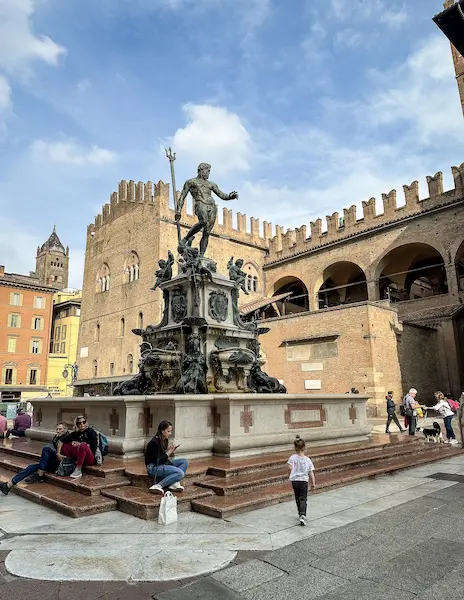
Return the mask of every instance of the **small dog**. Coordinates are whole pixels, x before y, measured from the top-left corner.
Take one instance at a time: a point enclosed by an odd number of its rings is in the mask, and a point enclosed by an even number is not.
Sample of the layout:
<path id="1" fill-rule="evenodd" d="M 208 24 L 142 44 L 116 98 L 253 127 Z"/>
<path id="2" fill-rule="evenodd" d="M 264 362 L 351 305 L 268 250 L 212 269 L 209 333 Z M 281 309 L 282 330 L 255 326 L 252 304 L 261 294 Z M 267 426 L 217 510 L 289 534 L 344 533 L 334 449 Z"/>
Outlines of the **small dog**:
<path id="1" fill-rule="evenodd" d="M 422 431 L 424 435 L 427 442 L 433 441 L 435 443 L 445 443 L 442 435 L 441 428 L 438 422 L 433 422 L 432 428 L 424 428 Z"/>

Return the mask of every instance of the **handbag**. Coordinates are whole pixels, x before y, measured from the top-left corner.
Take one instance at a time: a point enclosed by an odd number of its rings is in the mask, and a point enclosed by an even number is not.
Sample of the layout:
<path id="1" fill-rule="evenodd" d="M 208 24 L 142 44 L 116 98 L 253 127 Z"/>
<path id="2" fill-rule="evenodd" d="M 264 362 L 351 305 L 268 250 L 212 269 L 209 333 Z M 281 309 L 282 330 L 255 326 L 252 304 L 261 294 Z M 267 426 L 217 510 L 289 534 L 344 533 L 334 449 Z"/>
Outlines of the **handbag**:
<path id="1" fill-rule="evenodd" d="M 171 492 L 167 491 L 163 496 L 161 500 L 158 517 L 158 523 L 162 525 L 168 525 L 177 522 L 177 499 Z"/>
<path id="2" fill-rule="evenodd" d="M 74 459 L 71 457 L 64 457 L 61 461 L 56 472 L 56 476 L 62 476 L 66 477 L 71 475 L 74 470 L 76 466 Z"/>

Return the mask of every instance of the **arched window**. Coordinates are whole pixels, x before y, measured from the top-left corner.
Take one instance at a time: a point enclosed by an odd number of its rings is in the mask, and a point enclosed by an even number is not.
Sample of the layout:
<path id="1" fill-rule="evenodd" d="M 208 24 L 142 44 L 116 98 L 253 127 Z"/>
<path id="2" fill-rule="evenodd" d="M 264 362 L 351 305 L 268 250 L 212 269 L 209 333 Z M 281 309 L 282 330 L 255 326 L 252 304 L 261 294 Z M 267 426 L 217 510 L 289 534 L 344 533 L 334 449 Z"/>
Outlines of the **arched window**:
<path id="1" fill-rule="evenodd" d="M 318 305 L 319 309 L 329 308 L 335 306 L 365 301 L 368 299 L 366 277 L 364 272 L 359 265 L 349 261 L 339 261 L 324 269 L 321 278 L 322 283 L 318 290 Z"/>
<path id="2" fill-rule="evenodd" d="M 96 377 L 98 376 L 98 365 L 97 360 L 94 360 L 93 363 L 93 376 Z"/>
<path id="3" fill-rule="evenodd" d="M 134 363 L 133 356 L 132 354 L 128 354 L 127 359 L 127 369 L 128 373 L 133 373 Z"/>
<path id="4" fill-rule="evenodd" d="M 96 292 L 104 292 L 110 290 L 110 270 L 108 264 L 104 263 L 100 268 L 97 274 L 97 279 Z"/>
<path id="5" fill-rule="evenodd" d="M 120 323 L 120 336 L 124 336 L 125 334 L 125 319 L 123 318 L 121 318 Z"/>
<path id="6" fill-rule="evenodd" d="M 138 327 L 139 329 L 143 329 L 143 314 L 141 311 L 138 316 Z"/>
<path id="7" fill-rule="evenodd" d="M 256 267 L 253 263 L 246 263 L 242 269 L 247 275 L 245 284 L 248 292 L 258 292 L 259 282 L 259 276 L 258 271 Z"/>
<path id="8" fill-rule="evenodd" d="M 125 262 L 124 271 L 124 283 L 130 283 L 139 279 L 139 256 L 135 251 L 131 251 L 128 256 Z"/>

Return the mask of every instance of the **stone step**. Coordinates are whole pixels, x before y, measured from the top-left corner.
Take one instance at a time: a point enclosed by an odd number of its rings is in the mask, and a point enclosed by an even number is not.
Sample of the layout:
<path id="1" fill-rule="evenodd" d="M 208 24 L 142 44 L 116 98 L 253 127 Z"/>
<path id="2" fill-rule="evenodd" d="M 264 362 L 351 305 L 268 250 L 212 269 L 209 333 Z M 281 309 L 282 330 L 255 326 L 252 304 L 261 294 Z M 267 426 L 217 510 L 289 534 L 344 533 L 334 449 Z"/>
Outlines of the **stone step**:
<path id="1" fill-rule="evenodd" d="M 116 501 L 118 510 L 145 520 L 152 520 L 157 519 L 162 496 L 149 491 L 140 487 L 131 486 L 102 491 L 102 495 Z M 191 500 L 198 499 L 206 498 L 213 495 L 212 491 L 199 488 L 190 483 L 186 482 L 185 488 L 183 492 L 175 492 L 178 502 L 178 512 L 187 512 L 191 510 Z"/>
<path id="2" fill-rule="evenodd" d="M 74 479 L 69 477 L 59 477 L 50 473 L 46 473 L 45 478 L 48 482 L 64 488 L 72 490 L 88 496 L 100 494 L 101 490 L 116 487 L 130 485 L 129 479 L 123 476 L 117 474 L 108 476 L 104 478 L 91 475 L 84 473 L 82 478 L 78 479 Z M 13 471 L 16 473 L 22 470 L 31 464 L 31 460 L 22 456 L 10 455 L 2 455 L 0 452 L 0 467 Z"/>
<path id="3" fill-rule="evenodd" d="M 77 492 L 65 489 L 49 483 L 45 483 L 27 484 L 23 482 L 14 487 L 12 491 L 25 498 L 32 501 L 55 510 L 70 517 L 80 517 L 116 510 L 117 506 L 117 502 L 113 499 L 101 496 L 87 496 Z M 0 467 L 0 481 L 7 481 L 11 476 L 11 472 L 5 469 Z"/>
<path id="4" fill-rule="evenodd" d="M 133 486 L 141 488 L 149 488 L 153 483 L 153 479 L 147 475 L 145 463 L 143 459 L 134 459 L 125 469 L 125 473 Z M 194 459 L 189 461 L 189 466 L 184 481 L 187 482 L 194 480 L 199 481 L 203 480 L 206 476 L 209 466 L 214 461 L 214 457 L 204 459 Z"/>
<path id="5" fill-rule="evenodd" d="M 419 444 L 419 438 L 399 435 L 395 436 L 380 435 L 375 437 L 383 441 L 372 441 L 326 446 L 308 446 L 308 453 L 315 463 L 321 460 L 338 459 L 344 457 L 368 455 L 375 451 L 394 447 L 407 448 L 411 445 Z M 238 459 L 231 459 L 216 457 L 211 460 L 207 475 L 213 475 L 219 477 L 232 477 L 249 473 L 253 473 L 272 466 L 285 464 L 291 452 L 291 447 L 288 451 L 268 454 Z"/>
<path id="6" fill-rule="evenodd" d="M 294 496 L 289 480 L 285 482 L 261 487 L 242 494 L 218 495 L 206 498 L 192 500 L 192 510 L 200 513 L 219 518 L 227 518 L 233 515 L 279 503 L 290 499 Z M 452 456 L 461 451 L 445 449 L 439 452 L 430 450 L 402 457 L 398 457 L 373 466 L 349 469 L 345 472 L 333 471 L 320 474 L 316 474 L 317 493 L 370 478 L 417 466 Z"/>
<path id="7" fill-rule="evenodd" d="M 289 467 L 285 464 L 271 467 L 243 475 L 237 475 L 233 477 L 207 477 L 201 481 L 195 483 L 198 486 L 213 490 L 218 495 L 225 495 L 242 493 L 252 489 L 256 489 L 270 485 L 277 485 L 288 480 L 289 472 Z M 325 459 L 315 462 L 318 479 L 324 473 L 346 472 L 354 468 L 371 466 L 384 463 L 398 457 L 404 457 L 419 454 L 425 451 L 432 452 L 440 451 L 438 446 L 428 448 L 423 445 L 410 444 L 406 447 L 393 446 L 392 448 L 385 448 L 369 455 L 353 455 L 348 457 Z"/>

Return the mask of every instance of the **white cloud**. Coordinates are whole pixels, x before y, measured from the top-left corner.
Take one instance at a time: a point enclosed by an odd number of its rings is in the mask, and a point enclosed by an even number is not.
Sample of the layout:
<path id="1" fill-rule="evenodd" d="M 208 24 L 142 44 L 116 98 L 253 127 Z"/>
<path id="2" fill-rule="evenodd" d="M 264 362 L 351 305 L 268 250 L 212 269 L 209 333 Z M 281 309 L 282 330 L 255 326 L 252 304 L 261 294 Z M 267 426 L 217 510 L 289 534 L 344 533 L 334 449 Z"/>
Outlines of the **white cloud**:
<path id="1" fill-rule="evenodd" d="M 335 44 L 339 46 L 344 46 L 348 48 L 354 48 L 359 46 L 364 43 L 365 39 L 365 35 L 361 33 L 361 32 L 351 28 L 347 28 L 337 32 L 334 38 Z"/>
<path id="2" fill-rule="evenodd" d="M 367 20 L 372 19 L 380 22 L 392 29 L 397 29 L 401 27 L 409 17 L 403 5 L 398 5 L 397 3 L 392 6 L 392 1 L 378 0 L 351 0 L 349 3 L 344 0 L 330 0 L 331 7 L 333 15 L 340 20 L 361 19 Z"/>
<path id="3" fill-rule="evenodd" d="M 42 140 L 37 140 L 32 143 L 31 148 L 33 155 L 37 158 L 49 160 L 53 162 L 62 163 L 79 166 L 92 165 L 101 165 L 114 162 L 117 158 L 115 153 L 95 145 L 88 147 L 81 146 L 73 141 L 53 141 L 49 142 Z"/>
<path id="4" fill-rule="evenodd" d="M 0 69 L 14 76 L 19 76 L 28 71 L 31 62 L 38 60 L 43 61 L 51 65 L 57 65 L 61 56 L 65 54 L 65 49 L 60 45 L 54 42 L 47 36 L 35 34 L 32 29 L 31 19 L 37 4 L 36 0 L 0 0 Z"/>
<path id="5" fill-rule="evenodd" d="M 8 115 L 11 111 L 12 106 L 11 97 L 11 87 L 7 79 L 0 74 L 0 131 L 4 128 L 5 124 L 4 120 Z"/>
<path id="6" fill-rule="evenodd" d="M 373 127 L 403 122 L 406 127 L 410 128 L 415 136 L 417 143 L 430 144 L 438 137 L 447 136 L 462 139 L 463 129 L 461 109 L 457 97 L 457 91 L 449 43 L 444 36 L 434 35 L 427 39 L 399 66 L 385 72 L 371 71 L 371 78 L 375 87 L 368 100 L 357 107 L 358 119 L 367 121 Z"/>
<path id="7" fill-rule="evenodd" d="M 204 105 L 187 104 L 183 108 L 188 120 L 187 125 L 183 128 L 177 129 L 170 143 L 175 151 L 183 154 L 197 162 L 214 162 L 215 172 L 222 174 L 233 171 L 247 171 L 250 167 L 251 137 L 238 115 L 229 111 L 223 107 Z"/>

